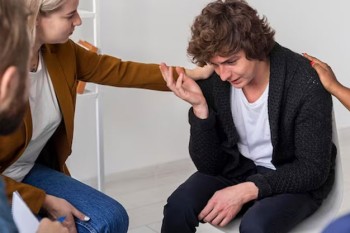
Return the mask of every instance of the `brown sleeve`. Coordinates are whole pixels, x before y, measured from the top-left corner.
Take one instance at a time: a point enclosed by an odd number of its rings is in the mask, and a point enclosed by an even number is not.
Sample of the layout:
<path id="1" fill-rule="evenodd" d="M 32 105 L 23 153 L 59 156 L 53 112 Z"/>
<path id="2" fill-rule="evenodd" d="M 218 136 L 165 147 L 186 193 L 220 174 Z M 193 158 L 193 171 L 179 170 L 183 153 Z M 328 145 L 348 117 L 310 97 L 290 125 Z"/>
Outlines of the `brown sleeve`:
<path id="1" fill-rule="evenodd" d="M 86 82 L 92 82 L 104 85 L 116 86 L 117 87 L 138 88 L 161 91 L 169 91 L 168 87 L 167 87 L 159 68 L 159 64 L 145 63 L 130 61 L 124 61 L 119 58 L 107 55 L 100 55 L 86 50 L 80 46 L 75 44 L 70 44 L 75 48 L 70 50 L 75 52 L 76 59 L 77 79 Z M 61 53 L 62 58 L 70 56 L 64 52 L 69 53 L 69 50 L 61 49 Z M 178 77 L 174 67 L 174 78 Z"/>
<path id="2" fill-rule="evenodd" d="M 46 45 L 45 50 L 49 53 L 54 53 L 54 60 L 58 61 L 62 64 L 62 68 L 68 79 L 68 83 L 80 81 L 96 83 L 98 84 L 118 87 L 147 89 L 161 91 L 169 91 L 163 78 L 159 68 L 159 64 L 138 62 L 134 61 L 124 61 L 117 57 L 101 54 L 96 54 L 95 52 L 89 51 L 72 41 L 66 42 L 68 43 L 56 45 Z M 173 71 L 175 80 L 178 76 L 174 67 Z M 53 56 L 50 55 L 51 60 Z"/>
<path id="3" fill-rule="evenodd" d="M 33 186 L 22 183 L 17 182 L 14 180 L 5 176 L 2 176 L 4 180 L 6 187 L 6 193 L 9 200 L 12 200 L 12 195 L 14 191 L 18 191 L 25 202 L 27 204 L 34 214 L 38 214 L 43 204 L 46 195 L 44 191 Z"/>

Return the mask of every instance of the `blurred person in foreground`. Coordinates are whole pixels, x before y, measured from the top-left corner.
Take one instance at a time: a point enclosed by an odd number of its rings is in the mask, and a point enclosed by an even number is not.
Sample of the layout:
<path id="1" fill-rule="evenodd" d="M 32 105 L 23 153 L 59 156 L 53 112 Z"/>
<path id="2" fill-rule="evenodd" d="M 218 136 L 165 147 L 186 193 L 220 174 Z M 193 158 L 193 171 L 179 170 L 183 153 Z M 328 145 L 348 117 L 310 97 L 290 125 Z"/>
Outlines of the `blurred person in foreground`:
<path id="1" fill-rule="evenodd" d="M 25 104 L 28 100 L 27 84 L 28 80 L 28 65 L 30 50 L 30 41 L 27 26 L 27 19 L 29 14 L 20 0 L 0 0 L 0 79 L 0 135 L 6 135 L 10 134 L 17 129 L 23 117 L 25 109 Z M 10 206 L 6 195 L 3 181 L 0 178 L 0 233 L 14 233 L 19 232 L 12 217 Z M 57 233 L 67 233 L 68 229 L 64 227 L 61 223 L 44 218 L 40 223 L 37 232 L 40 233 L 50 232 Z"/>

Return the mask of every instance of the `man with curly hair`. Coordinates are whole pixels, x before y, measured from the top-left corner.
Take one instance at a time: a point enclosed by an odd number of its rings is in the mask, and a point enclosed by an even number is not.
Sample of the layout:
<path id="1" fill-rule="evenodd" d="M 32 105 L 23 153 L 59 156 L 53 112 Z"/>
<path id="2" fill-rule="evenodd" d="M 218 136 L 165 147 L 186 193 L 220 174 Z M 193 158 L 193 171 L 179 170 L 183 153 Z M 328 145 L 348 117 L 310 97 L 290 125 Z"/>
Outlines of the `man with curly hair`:
<path id="1" fill-rule="evenodd" d="M 190 135 L 189 149 L 190 155 L 198 171 L 191 176 L 172 193 L 165 204 L 162 233 L 180 233 L 195 232 L 199 222 L 206 222 L 218 226 L 225 226 L 234 218 L 241 216 L 240 232 L 257 233 L 287 232 L 317 210 L 331 189 L 334 181 L 334 165 L 336 149 L 332 141 L 332 98 L 322 86 L 317 74 L 304 57 L 278 44 L 274 39 L 274 30 L 269 26 L 266 17 L 259 17 L 258 12 L 242 0 L 218 0 L 208 4 L 196 18 L 191 28 L 192 34 L 188 47 L 188 53 L 198 65 L 212 64 L 216 72 L 208 79 L 195 82 L 179 71 L 179 77 L 175 82 L 170 68 L 163 63 L 160 68 L 169 88 L 179 97 L 192 105 L 189 111 Z"/>

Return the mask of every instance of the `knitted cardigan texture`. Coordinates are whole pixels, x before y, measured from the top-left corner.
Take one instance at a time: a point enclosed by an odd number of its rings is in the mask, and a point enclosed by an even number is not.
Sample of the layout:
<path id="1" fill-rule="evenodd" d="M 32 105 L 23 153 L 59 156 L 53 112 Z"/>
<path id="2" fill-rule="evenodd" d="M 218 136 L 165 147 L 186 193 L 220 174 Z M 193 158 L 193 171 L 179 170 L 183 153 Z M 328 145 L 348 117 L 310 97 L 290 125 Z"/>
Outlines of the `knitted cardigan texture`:
<path id="1" fill-rule="evenodd" d="M 277 170 L 262 174 L 250 173 L 256 168 L 254 163 L 240 154 L 237 147 L 239 136 L 234 125 L 230 106 L 230 83 L 221 81 L 218 75 L 214 73 L 209 79 L 198 81 L 209 106 L 209 117 L 203 120 L 195 117 L 192 107 L 189 112 L 190 132 L 190 140 L 189 147 L 190 155 L 198 171 L 204 173 L 212 175 L 222 175 L 229 179 L 239 180 L 240 182 L 251 181 L 255 183 L 259 190 L 258 199 L 281 193 L 303 193 L 308 192 L 312 194 L 314 198 L 321 199 L 325 198 L 331 189 L 334 181 L 334 166 L 336 149 L 332 141 L 332 100 L 330 95 L 323 87 L 316 73 L 305 58 L 283 47 L 276 43 L 269 56 L 270 60 L 270 72 L 268 106 L 268 115 L 273 149 L 272 162 Z"/>

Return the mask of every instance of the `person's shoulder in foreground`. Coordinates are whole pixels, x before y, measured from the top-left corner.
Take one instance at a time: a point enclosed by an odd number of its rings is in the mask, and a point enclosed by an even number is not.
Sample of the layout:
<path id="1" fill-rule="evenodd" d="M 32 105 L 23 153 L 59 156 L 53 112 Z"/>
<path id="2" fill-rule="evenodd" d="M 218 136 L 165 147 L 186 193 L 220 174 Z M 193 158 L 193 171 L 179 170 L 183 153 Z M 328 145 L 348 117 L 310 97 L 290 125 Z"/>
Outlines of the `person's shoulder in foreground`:
<path id="1" fill-rule="evenodd" d="M 0 0 L 0 79 L 0 135 L 7 135 L 13 132 L 19 125 L 22 119 L 24 112 L 24 107 L 27 100 L 27 91 L 28 63 L 30 51 L 30 41 L 27 29 L 27 21 L 29 13 L 21 0 Z M 1 177 L 0 180 L 0 233 L 14 233 L 19 232 L 12 217 L 11 210 L 7 196 L 5 193 L 5 186 Z M 48 232 L 57 233 L 68 233 L 68 230 L 60 223 L 44 218 L 39 224 L 38 233 L 44 233 Z"/>
<path id="2" fill-rule="evenodd" d="M 6 135 L 13 132 L 18 126 L 23 116 L 23 110 L 26 99 L 27 66 L 29 57 L 29 38 L 26 27 L 27 17 L 28 15 L 21 0 L 0 0 L 0 86 L 0 135 Z M 11 215 L 11 210 L 8 199 L 5 193 L 5 186 L 1 177 L 0 180 L 0 232 L 5 233 L 13 233 L 18 231 Z"/>

